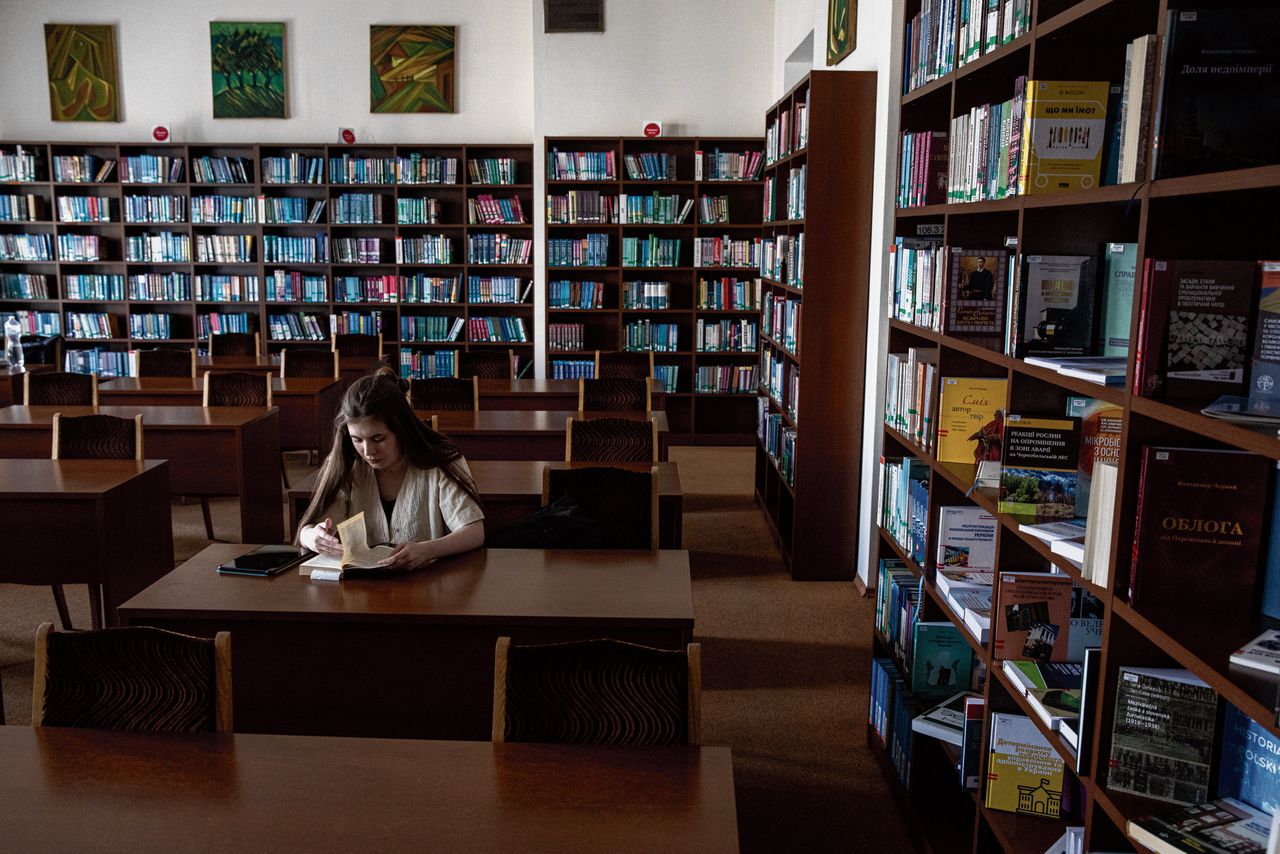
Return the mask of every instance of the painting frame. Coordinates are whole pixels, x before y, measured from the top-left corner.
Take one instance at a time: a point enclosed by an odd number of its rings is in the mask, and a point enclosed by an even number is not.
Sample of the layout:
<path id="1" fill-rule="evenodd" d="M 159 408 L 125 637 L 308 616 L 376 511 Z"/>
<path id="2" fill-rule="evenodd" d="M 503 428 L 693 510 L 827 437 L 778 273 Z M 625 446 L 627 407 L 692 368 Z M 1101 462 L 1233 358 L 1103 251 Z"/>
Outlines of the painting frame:
<path id="1" fill-rule="evenodd" d="M 857 0 L 828 0 L 826 52 L 826 66 L 836 66 L 856 48 Z"/>
<path id="2" fill-rule="evenodd" d="M 413 113 L 457 114 L 457 27 L 453 25 L 376 25 L 370 25 L 370 112 L 382 114 Z"/>
<path id="3" fill-rule="evenodd" d="M 52 121 L 121 122 L 121 108 L 118 55 L 114 24 L 45 23 L 45 36 L 47 81 Z"/>
<path id="4" fill-rule="evenodd" d="M 218 21 L 209 21 L 212 112 L 213 119 L 288 119 L 286 23 L 282 21 Z M 249 84 L 244 82 L 248 73 Z"/>

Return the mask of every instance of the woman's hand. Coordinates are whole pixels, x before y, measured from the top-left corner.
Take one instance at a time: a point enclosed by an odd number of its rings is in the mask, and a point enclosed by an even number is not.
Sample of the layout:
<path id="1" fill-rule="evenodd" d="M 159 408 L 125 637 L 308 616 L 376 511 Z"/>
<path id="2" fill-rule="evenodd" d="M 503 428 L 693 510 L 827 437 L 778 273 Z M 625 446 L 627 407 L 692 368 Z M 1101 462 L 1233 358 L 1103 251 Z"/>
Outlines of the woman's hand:
<path id="1" fill-rule="evenodd" d="M 398 544 L 391 555 L 379 562 L 379 565 L 394 570 L 410 570 L 422 568 L 435 560 L 438 555 L 435 546 L 435 541 L 423 541 Z"/>
<path id="2" fill-rule="evenodd" d="M 322 523 L 302 529 L 300 541 L 303 546 L 321 554 L 337 556 L 341 556 L 343 552 L 342 545 L 333 522 L 332 518 L 326 518 Z"/>

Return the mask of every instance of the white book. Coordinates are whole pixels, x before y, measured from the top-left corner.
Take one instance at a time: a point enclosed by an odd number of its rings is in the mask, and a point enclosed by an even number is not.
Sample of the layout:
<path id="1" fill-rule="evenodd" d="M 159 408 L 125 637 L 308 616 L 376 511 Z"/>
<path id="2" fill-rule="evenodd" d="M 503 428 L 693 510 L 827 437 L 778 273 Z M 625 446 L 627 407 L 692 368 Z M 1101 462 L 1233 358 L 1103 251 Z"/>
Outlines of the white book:
<path id="1" fill-rule="evenodd" d="M 1050 543 L 1057 540 L 1077 538 L 1083 535 L 1086 530 L 1086 519 L 1075 519 L 1071 520 L 1034 524 L 1019 524 L 1019 531 Z"/>
<path id="2" fill-rule="evenodd" d="M 924 735 L 935 738 L 960 747 L 963 741 L 964 721 L 964 707 L 966 698 L 979 696 L 969 692 L 959 692 L 912 720 L 912 731 Z"/>
<path id="3" fill-rule="evenodd" d="M 1232 654 L 1229 659 L 1231 664 L 1280 676 L 1280 630 L 1266 630 L 1256 638 Z"/>
<path id="4" fill-rule="evenodd" d="M 1083 563 L 1085 553 L 1083 536 L 1070 539 L 1061 539 L 1053 541 L 1050 545 L 1052 553 L 1065 557 L 1078 565 Z"/>
<path id="5" fill-rule="evenodd" d="M 967 505 L 963 506 L 945 506 L 939 508 L 936 565 L 940 567 L 986 570 L 994 570 L 996 534 L 998 523 L 994 516 L 977 506 Z"/>
<path id="6" fill-rule="evenodd" d="M 1082 562 L 1082 573 L 1085 578 L 1102 587 L 1108 586 L 1110 577 L 1110 543 L 1114 519 L 1113 507 L 1118 473 L 1116 464 L 1095 461 L 1090 490 L 1090 508 L 1099 508 L 1093 513 L 1085 537 L 1085 556 Z"/>
<path id="7" fill-rule="evenodd" d="M 994 572 L 990 570 L 972 570 L 961 568 L 945 568 L 939 567 L 936 572 L 934 582 L 939 593 L 945 597 L 952 596 L 955 591 L 967 589 L 985 590 L 989 591 L 994 582 Z M 963 611 L 963 605 L 958 610 L 962 617 Z"/>

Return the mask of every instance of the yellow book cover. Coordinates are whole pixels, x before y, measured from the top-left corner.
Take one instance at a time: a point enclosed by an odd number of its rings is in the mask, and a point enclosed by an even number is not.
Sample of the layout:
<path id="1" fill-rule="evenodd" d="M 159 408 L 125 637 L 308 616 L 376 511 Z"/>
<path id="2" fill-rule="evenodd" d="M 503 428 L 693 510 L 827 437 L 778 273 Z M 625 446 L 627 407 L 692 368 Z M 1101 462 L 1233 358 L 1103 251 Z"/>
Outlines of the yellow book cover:
<path id="1" fill-rule="evenodd" d="M 965 378 L 943 377 L 937 419 L 937 457 L 939 461 L 972 465 L 985 460 L 1001 460 L 1003 418 L 1006 406 L 1008 380 L 991 378 Z"/>
<path id="2" fill-rule="evenodd" d="M 1106 107 L 1110 85 L 1107 81 L 1027 81 L 1022 140 L 1023 150 L 1019 180 L 1021 194 L 1031 195 L 1092 188 L 1098 185 L 1101 163 L 1101 153 L 1106 130 Z"/>
<path id="3" fill-rule="evenodd" d="M 1030 719 L 1024 716 L 994 713 L 992 717 L 985 804 L 990 809 L 1057 819 L 1060 815 L 1064 776 L 1064 762 Z"/>

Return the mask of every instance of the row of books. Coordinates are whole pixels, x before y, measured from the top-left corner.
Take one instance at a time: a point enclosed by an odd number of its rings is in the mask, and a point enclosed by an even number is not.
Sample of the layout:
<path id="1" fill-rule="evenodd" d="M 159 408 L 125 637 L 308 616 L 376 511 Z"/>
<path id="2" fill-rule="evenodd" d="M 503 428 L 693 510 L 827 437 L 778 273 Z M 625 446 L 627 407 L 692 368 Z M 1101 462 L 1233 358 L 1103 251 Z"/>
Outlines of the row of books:
<path id="1" fill-rule="evenodd" d="M 585 342 L 585 325 L 581 323 L 550 323 L 548 327 L 547 347 L 549 351 L 581 351 L 586 349 Z"/>
<path id="2" fill-rule="evenodd" d="M 549 374 L 551 379 L 577 379 L 581 378 L 590 379 L 595 377 L 595 364 L 594 359 L 549 359 Z"/>
<path id="3" fill-rule="evenodd" d="M 575 152 L 561 152 L 554 147 L 546 155 L 546 177 L 550 180 L 607 180 L 611 181 L 616 179 L 616 157 L 614 151 L 592 152 L 583 151 Z"/>
<path id="4" fill-rule="evenodd" d="M 181 196 L 145 195 L 143 196 L 124 196 L 124 217 L 126 223 L 178 223 L 184 220 L 186 204 L 186 198 Z M 62 211 L 63 203 L 76 199 L 88 200 L 92 197 L 76 197 L 60 196 L 58 200 L 60 211 L 60 218 L 64 221 L 70 219 Z M 110 213 L 109 199 L 101 199 L 96 212 L 106 215 Z M 102 221 L 107 221 L 109 216 L 104 216 Z M 85 213 L 92 213 L 86 209 Z"/>
<path id="5" fill-rule="evenodd" d="M 798 365 L 793 361 L 784 357 L 781 352 L 765 344 L 761 349 L 761 366 L 762 390 L 772 397 L 790 416 L 793 422 L 798 422 L 798 407 L 800 370 Z"/>
<path id="6" fill-rule="evenodd" d="M 250 333 L 254 331 L 254 323 L 247 313 L 233 313 L 211 312 L 206 314 L 199 314 L 196 319 L 196 334 L 198 339 L 205 339 L 214 334 L 231 333 Z"/>
<path id="7" fill-rule="evenodd" d="M 49 279 L 48 274 L 24 273 L 0 273 L 0 299 L 20 299 L 27 300 L 38 299 L 45 300 L 50 298 Z"/>
<path id="8" fill-rule="evenodd" d="M 904 34 L 904 55 L 903 94 L 947 75 L 958 66 L 964 65 L 1028 32 L 1031 21 L 1031 0 L 924 0 L 919 12 L 907 22 Z"/>
<path id="9" fill-rule="evenodd" d="M 699 237 L 694 239 L 693 267 L 707 267 L 758 268 L 762 263 L 762 242 L 760 238 L 751 238 L 735 239 L 727 235 L 721 237 Z"/>
<path id="10" fill-rule="evenodd" d="M 694 158 L 695 172 L 694 181 L 748 181 L 759 180 L 761 171 L 764 165 L 764 152 L 756 150 L 737 152 L 723 152 L 716 148 L 709 152 L 695 149 Z"/>
<path id="11" fill-rule="evenodd" d="M 406 379 L 413 378 L 456 377 L 456 355 L 454 349 L 431 352 L 401 348 L 400 353 L 400 375 Z"/>
<path id="12" fill-rule="evenodd" d="M 548 307 L 554 309 L 603 309 L 605 285 L 601 282 L 587 281 L 554 280 L 548 283 Z"/>
<path id="13" fill-rule="evenodd" d="M 774 293 L 765 294 L 761 320 L 763 333 L 794 356 L 798 346 L 800 321 L 802 313 L 802 304 L 800 300 L 784 297 Z"/>
<path id="14" fill-rule="evenodd" d="M 101 236 L 89 234 L 64 234 L 57 235 L 58 259 L 62 261 L 80 262 L 97 261 L 103 258 L 103 252 L 106 242 Z M 132 236 L 126 243 L 126 252 L 129 260 L 153 260 L 145 256 L 148 243 L 144 236 Z M 185 247 L 189 259 L 189 245 Z M 163 236 L 158 236 L 163 242 Z"/>
<path id="15" fill-rule="evenodd" d="M 254 239 L 251 235 L 200 234 L 196 236 L 197 260 L 202 263 L 248 263 L 252 261 Z"/>
<path id="16" fill-rule="evenodd" d="M 761 247 L 759 266 L 761 275 L 794 288 L 802 288 L 804 271 L 804 232 L 793 235 L 777 235 L 771 239 L 764 241 Z"/>
<path id="17" fill-rule="evenodd" d="M 20 310 L 7 312 L 8 316 L 16 318 L 23 334 L 54 335 L 61 334 L 61 324 L 59 315 L 55 312 Z"/>
<path id="18" fill-rule="evenodd" d="M 754 392 L 759 384 L 755 366 L 728 365 L 701 365 L 695 370 L 694 391 L 700 394 L 744 394 Z"/>
<path id="19" fill-rule="evenodd" d="M 670 308 L 671 283 L 666 281 L 629 281 L 622 284 L 622 305 L 624 309 L 664 310 Z"/>
<path id="20" fill-rule="evenodd" d="M 145 340 L 166 340 L 172 338 L 172 320 L 171 315 L 164 313 L 131 313 L 129 317 L 129 333 L 131 338 Z"/>
<path id="21" fill-rule="evenodd" d="M 508 198 L 496 198 L 489 194 L 481 194 L 467 199 L 468 219 L 469 224 L 523 224 L 527 222 L 518 196 Z M 429 214 L 435 218 L 425 220 L 420 217 L 409 222 L 439 222 L 438 210 Z M 407 221 L 402 217 L 399 222 L 403 224 Z"/>
<path id="22" fill-rule="evenodd" d="M 468 340 L 474 342 L 525 342 L 529 341 L 523 317 L 502 316 L 500 317 L 472 317 L 467 320 L 468 334 Z"/>
<path id="23" fill-rule="evenodd" d="M 625 154 L 623 158 L 628 178 L 632 180 L 646 180 L 661 181 L 674 180 L 676 176 L 676 160 L 675 155 L 661 152 L 646 152 L 635 154 Z"/>
<path id="24" fill-rule="evenodd" d="M 332 332 L 338 334 L 353 334 L 376 335 L 382 334 L 382 314 L 378 312 L 340 312 L 330 314 L 330 327 Z"/>
<path id="25" fill-rule="evenodd" d="M 184 159 L 167 155 L 141 154 L 121 157 L 119 161 L 120 179 L 122 183 L 176 183 L 183 181 L 184 169 Z"/>
<path id="26" fill-rule="evenodd" d="M 621 243 L 621 263 L 623 267 L 673 267 L 680 266 L 681 255 L 680 250 L 682 240 L 678 238 L 662 238 L 652 234 L 645 238 L 631 237 L 623 237 Z"/>
<path id="27" fill-rule="evenodd" d="M 0 222 L 10 222 L 39 221 L 44 219 L 44 202 L 43 198 L 30 194 L 23 195 L 7 194 L 0 196 Z"/>
<path id="28" fill-rule="evenodd" d="M 264 234 L 262 239 L 263 243 L 263 261 L 270 263 L 276 262 L 289 263 L 322 264 L 329 261 L 329 243 L 325 234 L 319 233 L 313 237 Z"/>
<path id="29" fill-rule="evenodd" d="M 133 274 L 128 276 L 128 299 L 140 301 L 183 301 L 191 299 L 191 275 L 179 272 L 157 273 Z"/>
<path id="30" fill-rule="evenodd" d="M 552 267 L 561 266 L 589 266 L 602 267 L 609 266 L 609 234 L 590 234 L 582 238 L 548 238 L 547 243 L 547 265 Z"/>
<path id="31" fill-rule="evenodd" d="M 678 341 L 679 328 L 676 324 L 655 322 L 646 319 L 632 322 L 624 325 L 622 330 L 623 350 L 630 351 L 675 352 L 679 350 Z"/>
<path id="32" fill-rule="evenodd" d="M 394 240 L 395 253 L 394 257 L 397 264 L 445 265 L 452 263 L 452 240 L 444 235 L 427 235 L 418 237 L 405 237 L 397 236 Z M 358 257 L 361 263 L 379 263 L 381 259 L 380 245 L 375 237 L 372 244 Z"/>
<path id="33" fill-rule="evenodd" d="M 741 310 L 752 311 L 760 308 L 761 302 L 761 282 L 759 278 L 748 280 L 726 277 L 713 280 L 700 279 L 698 283 L 697 305 L 699 309 L 710 310 Z"/>
<path id="34" fill-rule="evenodd" d="M 765 163 L 769 165 L 807 147 L 808 133 L 808 112 L 807 101 L 802 101 L 794 104 L 793 109 L 783 110 L 766 126 Z"/>
<path id="35" fill-rule="evenodd" d="M 758 347 L 757 334 L 758 328 L 756 322 L 744 319 L 711 321 L 700 318 L 696 321 L 695 336 L 696 349 L 700 352 L 723 352 L 754 353 Z"/>
<path id="36" fill-rule="evenodd" d="M 532 256 L 533 240 L 526 238 L 520 238 L 505 234 L 471 234 L 467 235 L 468 263 L 474 264 L 529 265 Z"/>
<path id="37" fill-rule="evenodd" d="M 106 313 L 78 312 L 67 312 L 65 334 L 67 338 L 77 339 L 110 338 L 118 337 L 118 327 L 115 317 Z M 55 332 L 42 332 L 38 334 L 59 334 Z"/>
<path id="38" fill-rule="evenodd" d="M 457 184 L 457 159 L 417 155 L 406 157 L 360 157 L 344 154 L 338 157 L 330 157 L 328 163 L 329 184 Z M 291 167 L 284 171 L 282 183 L 317 183 L 324 182 L 319 170 L 319 158 L 303 158 L 307 163 L 306 171 L 307 181 L 300 181 L 295 177 L 301 170 Z M 266 170 L 266 161 L 279 158 L 264 158 L 264 183 L 275 183 L 276 169 Z M 316 181 L 309 180 L 312 174 L 318 176 Z"/>
<path id="39" fill-rule="evenodd" d="M 323 341 L 330 341 L 330 333 L 326 326 L 325 318 L 317 315 L 298 313 L 268 315 L 269 340 L 276 341 L 294 340 Z"/>
<path id="40" fill-rule="evenodd" d="M 517 161 L 513 158 L 479 158 L 468 161 L 468 169 L 470 180 L 473 184 L 513 184 L 518 183 L 517 174 Z"/>
<path id="41" fill-rule="evenodd" d="M 769 412 L 768 398 L 760 397 L 757 400 L 757 435 L 761 442 L 763 448 L 776 466 L 783 480 L 791 486 L 795 487 L 794 468 L 797 431 L 786 424 L 781 413 Z"/>

